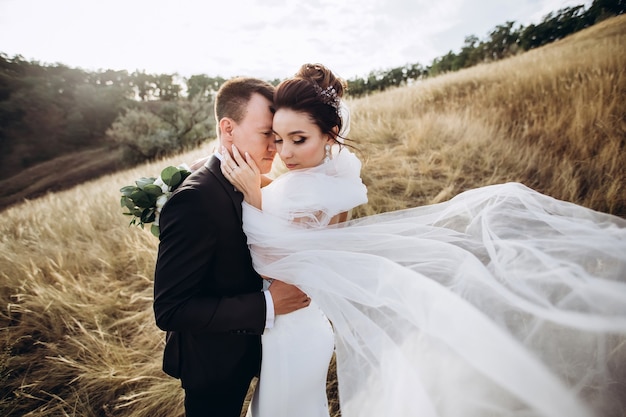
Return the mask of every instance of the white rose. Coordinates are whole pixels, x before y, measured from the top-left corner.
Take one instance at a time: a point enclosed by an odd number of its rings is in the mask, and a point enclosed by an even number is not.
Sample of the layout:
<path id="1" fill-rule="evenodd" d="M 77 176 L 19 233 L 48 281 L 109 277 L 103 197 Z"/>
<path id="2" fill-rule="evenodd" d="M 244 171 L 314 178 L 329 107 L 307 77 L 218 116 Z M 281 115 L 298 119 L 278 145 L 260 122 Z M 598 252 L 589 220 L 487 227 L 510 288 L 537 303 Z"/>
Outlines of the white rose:
<path id="1" fill-rule="evenodd" d="M 161 210 L 164 205 L 168 199 L 168 195 L 164 194 L 157 198 L 156 203 L 157 212 L 160 213 Z"/>

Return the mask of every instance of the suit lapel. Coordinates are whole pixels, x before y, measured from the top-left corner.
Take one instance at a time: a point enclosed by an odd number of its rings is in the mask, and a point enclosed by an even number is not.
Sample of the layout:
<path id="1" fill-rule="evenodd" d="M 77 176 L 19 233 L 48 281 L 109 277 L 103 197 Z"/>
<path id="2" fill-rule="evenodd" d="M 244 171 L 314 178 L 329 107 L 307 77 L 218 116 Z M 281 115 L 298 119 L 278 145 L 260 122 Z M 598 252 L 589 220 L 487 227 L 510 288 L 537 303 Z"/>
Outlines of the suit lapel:
<path id="1" fill-rule="evenodd" d="M 207 167 L 213 176 L 214 175 L 220 184 L 231 198 L 234 207 L 240 219 L 242 216 L 242 208 L 243 194 L 236 191 L 234 186 L 225 178 L 221 171 L 220 166 L 220 161 L 214 154 L 206 164 Z"/>

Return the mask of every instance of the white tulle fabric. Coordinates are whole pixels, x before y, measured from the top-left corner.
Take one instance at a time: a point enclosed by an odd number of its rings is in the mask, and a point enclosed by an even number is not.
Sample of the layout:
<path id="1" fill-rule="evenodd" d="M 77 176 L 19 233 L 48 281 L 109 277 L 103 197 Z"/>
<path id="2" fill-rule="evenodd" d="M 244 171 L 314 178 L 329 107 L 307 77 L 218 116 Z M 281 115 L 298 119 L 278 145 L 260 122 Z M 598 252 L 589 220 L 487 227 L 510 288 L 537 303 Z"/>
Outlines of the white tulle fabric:
<path id="1" fill-rule="evenodd" d="M 330 217 L 366 202 L 366 190 L 360 179 L 360 161 L 345 148 L 331 162 L 312 169 L 288 172 L 263 189 L 263 212 L 244 203 L 243 224 L 250 243 L 255 267 L 260 273 L 298 285 L 313 298 L 334 325 L 341 417 L 388 416 L 482 416 L 547 416 L 552 417 L 621 416 L 626 405 L 626 220 L 545 196 L 515 182 L 467 191 L 447 202 L 358 219 L 338 226 L 327 226 Z"/>
<path id="2" fill-rule="evenodd" d="M 338 109 L 338 113 L 342 122 L 342 127 L 338 134 L 337 141 L 340 143 L 344 143 L 344 139 L 349 135 L 350 129 L 351 119 L 350 115 L 351 113 L 348 106 L 343 100 L 340 100 L 340 104 Z"/>

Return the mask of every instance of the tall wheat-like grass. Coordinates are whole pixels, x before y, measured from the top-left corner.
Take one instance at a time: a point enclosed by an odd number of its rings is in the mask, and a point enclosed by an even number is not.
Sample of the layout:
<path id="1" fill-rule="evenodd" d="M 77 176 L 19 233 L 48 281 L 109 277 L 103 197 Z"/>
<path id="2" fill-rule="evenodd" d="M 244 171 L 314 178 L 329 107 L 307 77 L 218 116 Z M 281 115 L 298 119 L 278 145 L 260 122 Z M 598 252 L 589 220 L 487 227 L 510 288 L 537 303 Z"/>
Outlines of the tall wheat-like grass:
<path id="1" fill-rule="evenodd" d="M 506 181 L 520 181 L 548 195 L 626 217 L 626 121 L 624 109 L 626 94 L 626 16 L 614 18 L 555 44 L 503 61 L 464 70 L 350 102 L 353 113 L 352 138 L 356 139 L 364 163 L 363 176 L 369 190 L 369 203 L 354 212 L 358 216 L 447 200 L 465 189 Z M 152 311 L 152 280 L 158 242 L 148 231 L 130 226 L 119 205 L 119 188 L 142 176 L 157 175 L 165 165 L 189 162 L 209 152 L 210 144 L 193 152 L 135 168 L 12 207 L 1 214 L 0 229 L 0 416 L 179 416 L 183 415 L 181 384 L 161 372 L 163 333 L 155 326 Z M 335 378 L 330 373 L 329 392 L 334 416 L 338 416 Z"/>
<path id="2" fill-rule="evenodd" d="M 478 66 L 351 102 L 354 115 L 351 136 L 358 140 L 365 159 L 364 178 L 370 189 L 370 204 L 358 211 L 360 215 L 443 201 L 469 188 L 509 181 L 519 181 L 546 194 L 599 210 L 626 217 L 626 79 L 625 16 L 620 16 L 550 45 L 506 60 Z"/>

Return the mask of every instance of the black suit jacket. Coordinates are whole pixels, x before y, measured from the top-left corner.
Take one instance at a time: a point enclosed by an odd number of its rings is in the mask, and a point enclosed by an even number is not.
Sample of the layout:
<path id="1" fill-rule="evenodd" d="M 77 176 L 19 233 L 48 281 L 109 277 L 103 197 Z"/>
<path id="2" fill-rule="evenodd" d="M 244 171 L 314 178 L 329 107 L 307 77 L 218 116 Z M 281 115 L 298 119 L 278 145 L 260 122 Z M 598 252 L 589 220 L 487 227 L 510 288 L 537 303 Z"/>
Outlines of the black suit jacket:
<path id="1" fill-rule="evenodd" d="M 242 195 L 226 180 L 220 170 L 220 161 L 213 155 L 206 165 L 194 172 L 172 195 L 163 208 L 160 218 L 160 242 L 154 280 L 154 312 L 158 327 L 167 332 L 163 363 L 164 372 L 181 379 L 184 388 L 198 389 L 232 378 L 250 378 L 259 372 L 261 357 L 260 336 L 264 330 L 266 315 L 265 297 L 262 292 L 262 278 L 254 271 L 245 235 L 242 229 L 241 210 Z"/>

